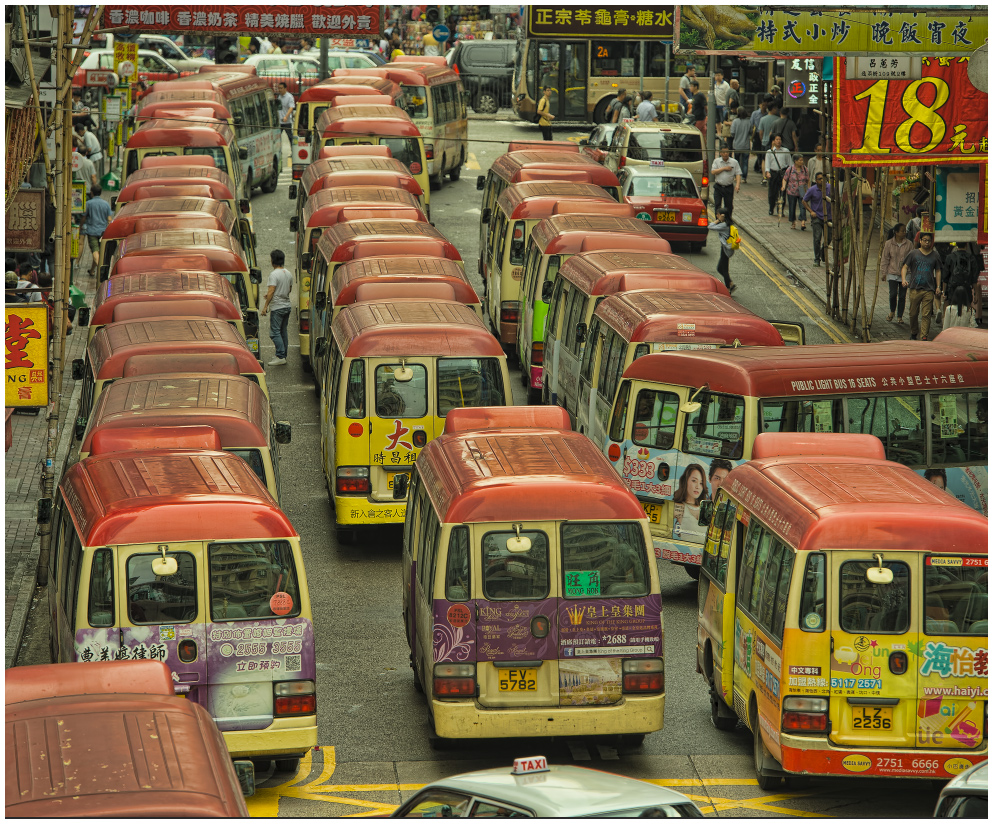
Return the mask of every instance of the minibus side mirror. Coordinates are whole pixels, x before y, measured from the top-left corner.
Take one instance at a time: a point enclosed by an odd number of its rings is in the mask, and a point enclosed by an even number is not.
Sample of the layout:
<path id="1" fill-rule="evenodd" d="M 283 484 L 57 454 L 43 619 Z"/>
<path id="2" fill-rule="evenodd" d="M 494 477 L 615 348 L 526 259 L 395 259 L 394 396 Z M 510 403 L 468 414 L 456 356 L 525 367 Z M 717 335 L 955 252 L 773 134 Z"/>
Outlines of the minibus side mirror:
<path id="1" fill-rule="evenodd" d="M 320 292 L 315 296 L 314 303 L 315 308 L 319 311 L 323 311 L 327 304 L 327 296 L 325 292 Z"/>
<path id="2" fill-rule="evenodd" d="M 247 147 L 239 147 L 239 160 L 247 160 L 249 156 Z"/>
<path id="3" fill-rule="evenodd" d="M 587 324 L 581 322 L 576 325 L 576 343 L 584 343 L 587 338 Z"/>
<path id="4" fill-rule="evenodd" d="M 476 185 L 476 189 L 481 192 L 485 187 L 485 176 L 481 175 L 477 176 Z"/>
<path id="5" fill-rule="evenodd" d="M 246 198 L 244 198 L 239 201 L 239 205 L 240 211 L 244 214 L 249 214 L 251 209 L 249 200 Z"/>
<path id="6" fill-rule="evenodd" d="M 74 439 L 78 441 L 84 437 L 88 421 L 88 417 L 81 416 L 76 419 L 74 430 Z"/>
<path id="7" fill-rule="evenodd" d="M 546 280 L 542 286 L 541 300 L 546 303 L 548 303 L 552 297 L 554 282 Z"/>
<path id="8" fill-rule="evenodd" d="M 294 216 L 290 218 L 290 223 L 289 225 L 290 231 L 295 233 L 298 231 L 299 221 L 298 216 Z"/>
<path id="9" fill-rule="evenodd" d="M 393 496 L 394 500 L 402 500 L 406 499 L 408 490 L 409 475 L 405 473 L 399 473 L 394 476 L 394 483 Z"/>
<path id="10" fill-rule="evenodd" d="M 489 224 L 491 217 L 491 208 L 487 207 L 488 208 L 483 209 L 481 216 L 481 223 L 485 224 Z"/>
<path id="11" fill-rule="evenodd" d="M 290 184 L 288 191 L 289 199 L 294 200 L 297 198 L 297 184 Z"/>
<path id="12" fill-rule="evenodd" d="M 275 438 L 277 443 L 282 444 L 289 444 L 291 441 L 291 424 L 287 421 L 277 421 L 275 425 Z"/>
<path id="13" fill-rule="evenodd" d="M 312 257 L 310 252 L 303 254 L 301 258 L 301 264 L 304 270 L 310 271 L 309 270 L 311 266 Z"/>
<path id="14" fill-rule="evenodd" d="M 105 264 L 100 267 L 99 275 L 100 281 L 104 281 L 109 278 L 110 268 L 110 264 Z"/>
<path id="15" fill-rule="evenodd" d="M 316 341 L 315 348 L 315 353 L 318 357 L 322 358 L 326 356 L 327 352 L 327 341 L 325 337 L 321 337 Z"/>
<path id="16" fill-rule="evenodd" d="M 261 271 L 262 270 L 252 267 L 249 272 L 250 278 L 250 282 L 254 284 L 261 284 L 262 280 Z"/>
<path id="17" fill-rule="evenodd" d="M 698 520 L 698 526 L 709 526 L 714 510 L 714 502 L 711 500 L 705 500 L 700 503 L 700 514 Z"/>
<path id="18" fill-rule="evenodd" d="M 112 210 L 116 208 L 116 204 L 118 199 L 117 197 L 112 197 L 110 200 L 110 205 Z"/>
<path id="19" fill-rule="evenodd" d="M 249 760 L 236 760 L 233 762 L 235 770 L 243 796 L 250 797 L 254 795 L 256 789 L 254 764 Z"/>
<path id="20" fill-rule="evenodd" d="M 72 360 L 71 369 L 71 376 L 73 380 L 83 380 L 85 373 L 85 367 L 84 360 L 80 358 Z"/>

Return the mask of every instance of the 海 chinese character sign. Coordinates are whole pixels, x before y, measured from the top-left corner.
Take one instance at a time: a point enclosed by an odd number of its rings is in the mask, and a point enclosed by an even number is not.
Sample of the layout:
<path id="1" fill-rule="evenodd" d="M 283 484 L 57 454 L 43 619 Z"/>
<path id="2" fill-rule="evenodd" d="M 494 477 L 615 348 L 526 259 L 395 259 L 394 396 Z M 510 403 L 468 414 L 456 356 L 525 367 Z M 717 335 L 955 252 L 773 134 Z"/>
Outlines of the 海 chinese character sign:
<path id="1" fill-rule="evenodd" d="M 836 165 L 905 166 L 909 164 L 973 164 L 987 161 L 987 94 L 977 90 L 967 78 L 967 58 L 923 58 L 920 78 L 915 80 L 873 79 L 848 79 L 841 67 L 836 71 L 834 125 L 837 153 L 834 159 Z"/>
<path id="2" fill-rule="evenodd" d="M 28 252 L 44 252 L 45 229 L 44 222 L 44 213 L 45 191 L 41 189 L 23 189 L 16 192 L 13 202 L 7 210 L 5 217 L 5 247 L 7 251 Z"/>
<path id="3" fill-rule="evenodd" d="M 592 6 L 548 7 L 540 5 L 527 6 L 529 35 L 541 37 L 597 38 L 608 37 L 668 40 L 673 38 L 675 6 L 648 6 L 638 7 L 616 6 Z"/>
<path id="4" fill-rule="evenodd" d="M 48 405 L 48 306 L 42 303 L 34 305 L 16 304 L 5 307 L 5 375 L 6 387 L 5 406 L 10 407 L 42 407 Z"/>
<path id="5" fill-rule="evenodd" d="M 364 38 L 380 34 L 380 6 L 330 5 L 326 6 L 188 5 L 115 5 L 104 7 L 104 27 L 132 26 L 144 32 L 204 32 L 255 35 L 262 34 L 305 34 Z"/>
<path id="6" fill-rule="evenodd" d="M 801 11 L 797 7 L 717 6 L 678 6 L 676 25 L 676 50 L 684 52 L 709 53 L 741 52 L 745 53 L 874 55 L 884 51 L 889 54 L 958 55 L 970 53 L 986 41 L 988 18 L 965 14 L 936 17 L 926 13 L 880 13 L 868 11 Z"/>

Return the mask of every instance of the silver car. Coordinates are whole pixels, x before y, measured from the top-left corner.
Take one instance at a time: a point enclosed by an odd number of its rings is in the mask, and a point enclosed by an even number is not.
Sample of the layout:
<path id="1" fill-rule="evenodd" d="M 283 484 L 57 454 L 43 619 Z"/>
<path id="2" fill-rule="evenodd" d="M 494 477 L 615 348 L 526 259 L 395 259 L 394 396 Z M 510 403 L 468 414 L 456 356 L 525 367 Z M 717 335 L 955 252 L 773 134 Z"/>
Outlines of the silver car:
<path id="1" fill-rule="evenodd" d="M 941 792 L 934 813 L 934 817 L 964 818 L 988 818 L 988 761 L 983 761 L 958 775 L 947 784 Z"/>

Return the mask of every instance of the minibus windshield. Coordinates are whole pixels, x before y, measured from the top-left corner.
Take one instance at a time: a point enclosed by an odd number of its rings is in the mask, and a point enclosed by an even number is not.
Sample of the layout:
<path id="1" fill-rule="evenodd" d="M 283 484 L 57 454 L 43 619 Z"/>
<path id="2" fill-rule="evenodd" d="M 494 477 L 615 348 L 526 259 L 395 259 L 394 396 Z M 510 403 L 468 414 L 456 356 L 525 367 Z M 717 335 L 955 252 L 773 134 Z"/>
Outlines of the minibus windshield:
<path id="1" fill-rule="evenodd" d="M 566 598 L 640 597 L 649 595 L 649 576 L 647 566 L 647 554 L 641 527 L 635 523 L 589 523 L 580 522 L 564 524 L 561 528 L 561 550 L 564 579 L 563 591 Z"/>
<path id="2" fill-rule="evenodd" d="M 412 163 L 421 163 L 421 157 L 420 148 L 416 138 L 396 137 L 382 137 L 379 144 L 389 146 L 393 158 L 399 161 L 409 168 Z"/>
<path id="3" fill-rule="evenodd" d="M 290 617 L 299 615 L 301 607 L 297 578 L 290 545 L 287 541 L 229 542 L 211 543 L 208 548 L 210 571 L 211 619 L 217 621 L 257 618 Z M 286 652 L 301 652 L 301 641 L 286 641 Z M 273 599 L 277 592 L 281 594 L 280 599 Z"/>
<path id="4" fill-rule="evenodd" d="M 633 160 L 663 159 L 669 162 L 680 163 L 696 163 L 702 161 L 702 143 L 699 135 L 661 131 L 632 131 L 628 151 L 628 157 Z"/>
<path id="5" fill-rule="evenodd" d="M 943 558 L 939 556 L 931 556 L 926 560 L 925 577 L 925 632 L 929 635 L 955 635 L 959 634 L 988 635 L 988 569 L 985 558 Z M 956 565 L 945 565 L 944 561 L 952 561 Z M 968 566 L 969 562 L 977 562 L 977 566 Z"/>
<path id="6" fill-rule="evenodd" d="M 517 532 L 508 530 L 487 532 L 482 541 L 483 596 L 489 600 L 540 600 L 548 596 L 550 586 L 549 573 L 548 538 L 543 531 L 520 531 L 520 537 L 530 541 L 530 547 L 526 552 L 509 550 L 507 544 L 509 540 L 517 537 Z"/>
<path id="7" fill-rule="evenodd" d="M 403 86 L 407 96 L 408 104 L 407 110 L 410 117 L 425 117 L 428 115 L 427 96 L 427 89 L 422 86 Z"/>
<path id="8" fill-rule="evenodd" d="M 264 466 L 261 454 L 258 449 L 231 449 L 225 450 L 242 458 L 251 468 L 256 475 L 265 483 L 267 483 Z"/>
<path id="9" fill-rule="evenodd" d="M 227 164 L 224 149 L 221 147 L 196 147 L 184 149 L 184 155 L 208 156 L 213 158 L 217 168 L 226 173 L 230 173 Z"/>
<path id="10" fill-rule="evenodd" d="M 438 417 L 444 417 L 453 408 L 504 405 L 504 389 L 500 361 L 496 358 L 441 358 L 437 364 Z"/>
<path id="11" fill-rule="evenodd" d="M 393 373 L 402 366 L 398 363 L 376 366 L 375 374 L 376 414 L 382 418 L 421 418 L 427 414 L 428 401 L 427 386 L 427 370 L 422 364 L 410 364 L 406 367 L 412 371 L 412 379 L 405 381 L 397 381 Z"/>
<path id="12" fill-rule="evenodd" d="M 225 278 L 234 288 L 238 296 L 240 308 L 244 310 L 248 307 L 249 302 L 244 279 L 240 274 L 234 273 L 221 273 L 221 276 Z"/>

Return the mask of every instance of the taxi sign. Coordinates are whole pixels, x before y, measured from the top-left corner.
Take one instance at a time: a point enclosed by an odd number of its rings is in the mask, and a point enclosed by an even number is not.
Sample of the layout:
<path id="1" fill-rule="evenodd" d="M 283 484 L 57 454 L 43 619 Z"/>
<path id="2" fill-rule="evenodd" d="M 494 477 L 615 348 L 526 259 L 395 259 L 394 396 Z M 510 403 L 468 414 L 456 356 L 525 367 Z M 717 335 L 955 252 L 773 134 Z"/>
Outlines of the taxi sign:
<path id="1" fill-rule="evenodd" d="M 515 759 L 512 774 L 517 775 L 523 775 L 532 773 L 549 771 L 547 760 L 544 756 L 536 756 Z"/>
<path id="2" fill-rule="evenodd" d="M 661 159 L 653 159 L 649 161 L 650 167 L 655 168 L 660 168 L 665 166 L 665 161 Z"/>

